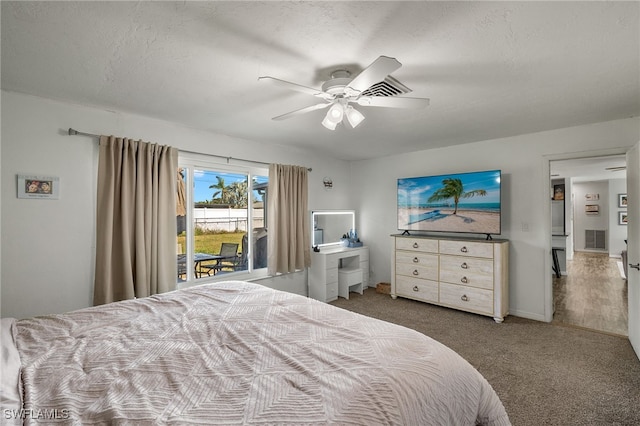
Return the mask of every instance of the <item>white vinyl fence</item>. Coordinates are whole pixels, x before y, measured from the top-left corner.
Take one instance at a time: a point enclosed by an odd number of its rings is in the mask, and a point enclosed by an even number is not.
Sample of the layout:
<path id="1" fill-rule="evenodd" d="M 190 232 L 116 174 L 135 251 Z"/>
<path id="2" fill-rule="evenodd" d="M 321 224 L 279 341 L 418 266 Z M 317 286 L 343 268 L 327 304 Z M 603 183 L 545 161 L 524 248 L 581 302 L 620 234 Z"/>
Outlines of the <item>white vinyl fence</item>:
<path id="1" fill-rule="evenodd" d="M 202 208 L 194 208 L 194 216 L 195 228 L 199 228 L 206 231 L 224 231 L 233 232 L 237 230 L 242 231 L 247 231 L 248 209 L 238 209 L 226 208 L 228 209 L 200 207 Z M 261 207 L 260 209 L 253 209 L 252 215 L 253 217 L 253 229 L 258 228 L 265 227 L 264 218 L 264 212 Z"/>

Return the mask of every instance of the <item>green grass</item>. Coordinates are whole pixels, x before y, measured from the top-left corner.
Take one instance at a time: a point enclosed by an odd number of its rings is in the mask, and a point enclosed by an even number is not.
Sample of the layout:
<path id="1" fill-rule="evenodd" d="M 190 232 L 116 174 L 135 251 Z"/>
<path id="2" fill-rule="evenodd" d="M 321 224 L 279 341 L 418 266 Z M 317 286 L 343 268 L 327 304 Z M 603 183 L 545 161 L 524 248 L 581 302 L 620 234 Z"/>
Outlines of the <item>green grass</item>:
<path id="1" fill-rule="evenodd" d="M 202 253 L 215 254 L 219 253 L 222 242 L 238 243 L 238 252 L 240 252 L 242 248 L 242 238 L 245 233 L 241 232 L 228 233 L 205 233 L 200 235 L 196 235 L 194 243 L 195 252 Z M 185 253 L 186 245 L 186 236 L 177 236 L 177 243 L 181 245 L 182 251 L 180 252 Z"/>

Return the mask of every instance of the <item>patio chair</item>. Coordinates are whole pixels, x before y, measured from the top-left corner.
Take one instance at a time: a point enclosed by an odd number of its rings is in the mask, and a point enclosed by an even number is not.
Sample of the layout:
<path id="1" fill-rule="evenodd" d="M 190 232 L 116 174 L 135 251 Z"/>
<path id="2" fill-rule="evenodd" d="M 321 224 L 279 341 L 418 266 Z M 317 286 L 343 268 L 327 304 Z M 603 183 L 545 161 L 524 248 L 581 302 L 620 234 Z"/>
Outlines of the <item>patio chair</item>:
<path id="1" fill-rule="evenodd" d="M 247 265 L 248 243 L 248 237 L 245 233 L 242 238 L 242 247 L 240 252 L 236 263 L 234 266 L 234 271 L 239 271 L 247 269 Z"/>
<path id="2" fill-rule="evenodd" d="M 202 264 L 200 266 L 200 274 L 205 273 L 210 276 L 216 274 L 224 269 L 229 269 L 233 270 L 238 260 L 238 243 L 222 243 L 220 251 L 217 255 L 222 257 L 213 264 L 208 265 Z"/>
<path id="3" fill-rule="evenodd" d="M 177 259 L 177 269 L 178 281 L 181 282 L 186 280 L 186 256 L 183 254 L 178 254 Z"/>

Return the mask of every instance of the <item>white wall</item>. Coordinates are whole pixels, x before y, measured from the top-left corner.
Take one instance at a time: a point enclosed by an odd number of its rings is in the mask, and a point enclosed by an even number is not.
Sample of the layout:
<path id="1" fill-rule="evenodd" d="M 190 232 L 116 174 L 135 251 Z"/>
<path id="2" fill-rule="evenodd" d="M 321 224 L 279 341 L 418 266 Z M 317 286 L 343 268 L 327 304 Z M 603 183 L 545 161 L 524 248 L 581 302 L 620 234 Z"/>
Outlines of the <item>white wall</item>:
<path id="1" fill-rule="evenodd" d="M 510 314 L 541 320 L 550 320 L 550 313 L 544 309 L 550 305 L 550 213 L 548 160 L 622 152 L 640 140 L 640 118 L 634 118 L 394 156 L 356 162 L 348 163 L 299 150 L 236 139 L 141 116 L 86 107 L 3 91 L 1 95 L 2 137 L 0 269 L 1 316 L 23 317 L 67 311 L 91 305 L 93 291 L 95 200 L 97 145 L 93 138 L 66 135 L 69 126 L 90 133 L 107 133 L 172 145 L 185 150 L 272 162 L 296 164 L 311 167 L 309 208 L 313 210 L 332 209 L 355 209 L 358 234 L 370 248 L 371 284 L 390 280 L 391 234 L 396 232 L 396 178 L 403 177 L 501 168 L 503 173 L 503 238 L 510 240 Z M 62 188 L 59 200 L 25 200 L 16 198 L 16 176 L 19 172 L 59 176 Z M 306 294 L 306 272 L 262 281 L 275 288 Z M 322 181 L 325 176 L 333 178 L 333 189 L 325 191 Z"/>
<path id="2" fill-rule="evenodd" d="M 362 161 L 352 163 L 353 197 L 359 201 L 356 208 L 360 213 L 359 230 L 370 248 L 370 263 L 372 270 L 372 283 L 390 282 L 391 242 L 390 234 L 396 233 L 396 179 L 402 177 L 497 169 L 502 169 L 503 185 L 502 203 L 503 207 L 502 238 L 510 240 L 510 314 L 528 318 L 551 321 L 551 229 L 549 183 L 549 160 L 585 156 L 607 152 L 624 152 L 640 139 L 640 118 L 628 119 L 506 138 Z"/>
<path id="3" fill-rule="evenodd" d="M 597 252 L 602 250 L 589 249 L 585 248 L 585 230 L 605 230 L 607 238 L 607 251 L 609 247 L 608 240 L 610 232 L 609 229 L 609 186 L 607 181 L 593 181 L 589 182 L 577 182 L 573 184 L 574 204 L 574 229 L 573 238 L 575 251 L 593 251 Z M 584 211 L 587 205 L 595 205 L 600 208 L 598 214 L 591 214 Z M 586 200 L 588 194 L 590 195 L 597 194 L 599 198 L 596 200 Z"/>
<path id="4" fill-rule="evenodd" d="M 585 229 L 603 229 L 607 231 L 607 251 L 611 257 L 620 257 L 622 250 L 627 249 L 624 241 L 627 237 L 627 225 L 618 225 L 618 212 L 627 210 L 618 206 L 618 194 L 626 193 L 626 179 L 612 179 L 607 181 L 579 182 L 573 184 L 573 193 L 575 197 L 575 230 L 574 239 L 576 251 L 595 251 L 584 248 L 585 238 Z M 584 204 L 596 204 L 600 206 L 601 211 L 599 215 L 586 215 Z M 600 193 L 600 201 L 586 201 L 584 195 L 588 193 Z"/>
<path id="5" fill-rule="evenodd" d="M 290 147 L 283 147 L 236 139 L 141 116 L 93 108 L 3 91 L 1 95 L 2 128 L 1 185 L 1 315 L 19 318 L 67 311 L 92 305 L 95 246 L 95 193 L 97 169 L 97 139 L 89 137 L 66 135 L 69 127 L 88 133 L 111 134 L 175 146 L 180 149 L 261 161 L 301 165 L 314 168 L 310 175 L 309 209 L 354 209 L 349 193 L 348 163 L 333 158 L 323 157 Z M 16 175 L 20 173 L 59 176 L 61 187 L 59 200 L 16 199 Z M 306 272 L 260 282 L 274 287 L 307 295 Z M 322 181 L 324 176 L 330 176 L 334 184 L 332 191 L 325 191 Z"/>
<path id="6" fill-rule="evenodd" d="M 627 225 L 618 225 L 618 212 L 627 210 L 628 209 L 618 207 L 618 194 L 627 193 L 626 184 L 626 179 L 612 179 L 608 181 L 609 186 L 608 190 L 610 195 L 608 204 L 610 212 L 609 219 L 609 227 L 610 231 L 609 236 L 609 255 L 612 257 L 621 257 L 622 250 L 626 250 L 627 246 L 624 242 L 627 237 Z"/>

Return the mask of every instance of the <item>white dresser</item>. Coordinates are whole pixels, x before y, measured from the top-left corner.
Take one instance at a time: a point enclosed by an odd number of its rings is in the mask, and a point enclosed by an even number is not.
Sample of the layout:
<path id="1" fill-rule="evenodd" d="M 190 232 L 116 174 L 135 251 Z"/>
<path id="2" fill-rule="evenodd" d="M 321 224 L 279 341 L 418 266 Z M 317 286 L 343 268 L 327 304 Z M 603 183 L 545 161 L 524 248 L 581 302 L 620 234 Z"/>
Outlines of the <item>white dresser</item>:
<path id="1" fill-rule="evenodd" d="M 493 317 L 496 322 L 501 322 L 508 313 L 509 300 L 508 289 L 508 240 L 483 240 L 397 235 L 393 235 L 393 256 L 391 264 L 391 295 L 394 299 L 399 296 Z"/>
<path id="2" fill-rule="evenodd" d="M 366 246 L 354 248 L 349 248 L 341 246 L 321 247 L 319 252 L 312 252 L 312 262 L 308 274 L 308 291 L 309 297 L 325 302 L 329 302 L 337 299 L 340 291 L 341 294 L 348 296 L 350 286 L 361 292 L 363 288 L 368 287 L 369 275 L 369 250 Z M 346 291 L 339 288 L 339 269 L 343 270 L 343 287 L 346 286 Z M 362 282 L 362 286 L 357 285 Z"/>

